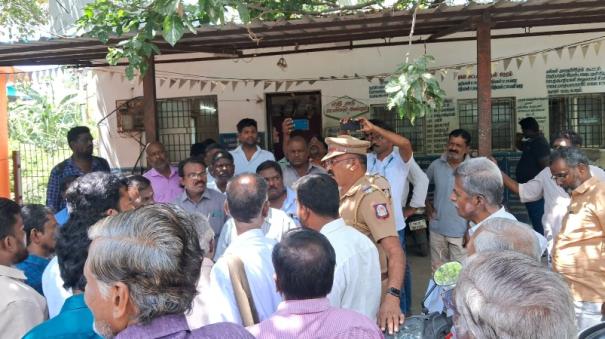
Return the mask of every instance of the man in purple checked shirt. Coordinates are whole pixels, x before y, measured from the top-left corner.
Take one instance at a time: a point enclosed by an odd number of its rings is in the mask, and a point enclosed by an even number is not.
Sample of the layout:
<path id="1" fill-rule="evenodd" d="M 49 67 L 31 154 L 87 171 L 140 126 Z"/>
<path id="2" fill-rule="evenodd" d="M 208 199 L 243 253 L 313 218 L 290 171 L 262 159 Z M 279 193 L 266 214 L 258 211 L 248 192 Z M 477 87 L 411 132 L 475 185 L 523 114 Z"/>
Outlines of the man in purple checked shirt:
<path id="1" fill-rule="evenodd" d="M 178 174 L 178 168 L 170 165 L 170 162 L 165 148 L 163 144 L 159 142 L 154 142 L 147 145 L 146 152 L 147 162 L 150 169 L 142 175 L 149 180 L 153 189 L 155 202 L 164 203 L 171 203 L 184 191 L 180 184 L 180 178 Z"/>
<path id="2" fill-rule="evenodd" d="M 85 290 L 85 301 L 94 315 L 94 330 L 103 337 L 128 338 L 161 338 L 250 339 L 250 335 L 242 326 L 230 323 L 216 323 L 192 330 L 188 326 L 185 315 L 191 308 L 193 299 L 197 293 L 196 285 L 200 275 L 203 254 L 194 224 L 182 210 L 161 204 L 142 206 L 135 210 L 109 217 L 93 226 L 89 231 L 91 243 L 84 271 L 87 283 Z"/>

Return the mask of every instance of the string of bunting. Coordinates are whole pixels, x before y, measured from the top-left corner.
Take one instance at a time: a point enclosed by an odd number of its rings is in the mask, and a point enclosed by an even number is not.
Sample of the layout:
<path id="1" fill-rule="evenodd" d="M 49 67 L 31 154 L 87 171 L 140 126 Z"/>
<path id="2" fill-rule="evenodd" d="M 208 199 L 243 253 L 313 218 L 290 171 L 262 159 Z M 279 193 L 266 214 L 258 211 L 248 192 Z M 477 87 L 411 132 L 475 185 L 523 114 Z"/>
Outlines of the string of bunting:
<path id="1" fill-rule="evenodd" d="M 391 74 L 385 73 L 366 75 L 355 73 L 351 75 L 333 76 L 322 76 L 314 78 L 281 79 L 217 77 L 175 72 L 156 70 L 156 85 L 161 88 L 167 86 L 172 89 L 207 90 L 213 92 L 218 89 L 222 92 L 229 88 L 235 92 L 237 88 L 251 86 L 255 88 L 262 85 L 263 90 L 268 90 L 272 88 L 276 91 L 286 91 L 304 85 L 312 85 L 317 82 L 334 81 L 365 80 L 372 84 L 376 79 L 381 85 L 385 83 Z M 519 69 L 526 63 L 532 68 L 540 55 L 545 65 L 553 53 L 562 61 L 566 49 L 570 60 L 580 51 L 584 59 L 592 49 L 595 56 L 599 55 L 605 36 L 599 37 L 564 45 L 531 52 L 493 59 L 491 65 L 493 72 L 501 63 L 503 70 L 508 71 L 513 64 Z M 20 71 L 9 73 L 0 73 L 9 82 L 29 82 L 50 77 L 52 78 L 63 72 L 77 72 L 92 71 L 107 74 L 112 80 L 127 81 L 134 85 L 136 83 L 142 86 L 142 78 L 139 77 L 128 81 L 122 68 L 76 68 L 67 66 L 26 72 Z M 462 71 L 467 75 L 472 74 L 477 62 L 470 62 L 436 67 L 430 69 L 434 74 L 438 75 L 440 80 L 444 81 L 447 73 L 451 71 L 455 80 Z"/>

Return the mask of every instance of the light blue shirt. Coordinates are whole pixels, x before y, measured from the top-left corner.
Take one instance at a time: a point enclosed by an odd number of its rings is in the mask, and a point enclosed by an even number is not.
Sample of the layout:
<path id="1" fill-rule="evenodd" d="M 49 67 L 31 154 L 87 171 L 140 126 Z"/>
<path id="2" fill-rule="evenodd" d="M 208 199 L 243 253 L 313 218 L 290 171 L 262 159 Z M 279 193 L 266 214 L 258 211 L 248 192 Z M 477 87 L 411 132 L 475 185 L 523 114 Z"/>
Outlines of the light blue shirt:
<path id="1" fill-rule="evenodd" d="M 397 232 L 404 229 L 406 225 L 402 209 L 402 198 L 404 190 L 404 185 L 406 185 L 409 168 L 401 157 L 398 148 L 394 147 L 392 152 L 382 160 L 377 159 L 376 153 L 367 153 L 367 173 L 372 175 L 377 174 L 386 178 L 390 185 L 393 213 L 394 213 Z"/>
<path id="2" fill-rule="evenodd" d="M 297 225 L 300 226 L 300 222 L 297 215 L 297 196 L 295 191 L 289 188 L 286 188 L 286 198 L 281 208 L 280 209 L 286 213 L 290 218 L 292 218 Z"/>
<path id="3" fill-rule="evenodd" d="M 263 150 L 258 146 L 256 151 L 250 160 L 247 159 L 241 145 L 235 149 L 230 152 L 234 159 L 234 163 L 235 169 L 234 176 L 243 173 L 255 173 L 258 166 L 265 161 L 269 160 L 276 161 L 273 153 Z"/>
<path id="4" fill-rule="evenodd" d="M 467 227 L 467 221 L 459 216 L 455 204 L 449 199 L 454 187 L 454 169 L 448 164 L 445 154 L 433 161 L 427 169 L 427 175 L 429 179 L 434 185 L 433 205 L 436 212 L 436 218 L 430 219 L 429 224 L 430 231 L 449 237 L 455 237 L 459 238 L 463 237 Z M 469 157 L 467 156 L 466 161 Z"/>

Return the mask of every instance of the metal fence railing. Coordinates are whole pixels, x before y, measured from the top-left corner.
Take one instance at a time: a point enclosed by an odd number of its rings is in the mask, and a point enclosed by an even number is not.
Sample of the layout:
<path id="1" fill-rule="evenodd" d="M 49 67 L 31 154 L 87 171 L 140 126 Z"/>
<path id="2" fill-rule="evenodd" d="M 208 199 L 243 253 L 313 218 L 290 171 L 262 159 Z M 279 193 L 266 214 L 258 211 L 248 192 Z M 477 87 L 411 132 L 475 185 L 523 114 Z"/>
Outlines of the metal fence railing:
<path id="1" fill-rule="evenodd" d="M 46 204 L 46 192 L 48 180 L 53 167 L 65 159 L 71 156 L 72 152 L 69 148 L 63 148 L 47 150 L 35 145 L 23 144 L 19 144 L 18 147 L 19 170 L 20 170 L 19 190 L 14 193 L 14 198 L 25 203 L 35 203 Z M 13 163 L 12 173 L 14 173 L 15 168 L 15 163 Z M 14 179 L 12 178 L 14 188 Z"/>

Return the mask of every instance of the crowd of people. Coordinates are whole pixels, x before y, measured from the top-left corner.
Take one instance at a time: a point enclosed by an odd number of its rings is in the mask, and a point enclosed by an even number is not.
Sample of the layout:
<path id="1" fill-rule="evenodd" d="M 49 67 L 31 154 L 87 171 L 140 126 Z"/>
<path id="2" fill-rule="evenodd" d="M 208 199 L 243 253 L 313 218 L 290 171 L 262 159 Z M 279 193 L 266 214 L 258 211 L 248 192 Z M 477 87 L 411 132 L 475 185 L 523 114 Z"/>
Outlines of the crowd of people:
<path id="1" fill-rule="evenodd" d="M 382 338 L 399 331 L 411 309 L 411 274 L 406 258 L 406 220 L 413 215 L 427 214 L 432 270 L 451 260 L 464 263 L 454 291 L 451 336 L 459 338 L 573 338 L 582 330 L 603 321 L 605 290 L 605 171 L 591 164 L 581 148 L 581 138 L 571 130 L 555 134 L 549 147 L 532 117 L 520 120 L 523 136 L 518 147 L 522 152 L 515 179 L 500 170 L 495 158 L 470 156 L 471 134 L 459 128 L 450 132 L 444 153 L 424 171 L 415 162 L 412 142 L 381 120 L 358 118 L 362 140 L 345 133 L 335 137 L 307 139 L 293 128 L 293 119 L 285 119 L 281 127 L 284 158 L 277 161 L 272 153 L 259 147 L 256 120 L 245 118 L 237 124 L 239 147 L 230 151 L 213 141 L 193 144 L 190 157 L 174 166 L 164 145 L 157 141 L 146 145 L 147 172 L 124 177 L 111 173 L 107 161 L 93 155 L 93 139 L 88 127 L 73 127 L 66 136 L 74 155 L 54 167 L 49 178 L 46 206 L 32 203 L 24 206 L 0 197 L 0 338 Z M 505 186 L 526 204 L 532 226 L 519 222 L 502 204 Z M 442 311 L 444 299 L 427 299 L 427 308 Z M 431 198 L 426 197 L 430 183 L 434 188 Z"/>

